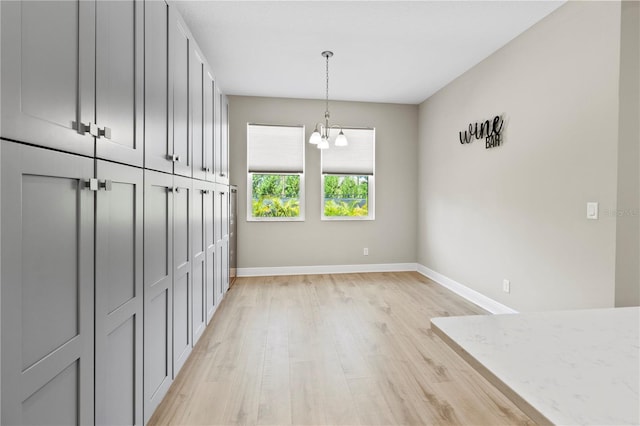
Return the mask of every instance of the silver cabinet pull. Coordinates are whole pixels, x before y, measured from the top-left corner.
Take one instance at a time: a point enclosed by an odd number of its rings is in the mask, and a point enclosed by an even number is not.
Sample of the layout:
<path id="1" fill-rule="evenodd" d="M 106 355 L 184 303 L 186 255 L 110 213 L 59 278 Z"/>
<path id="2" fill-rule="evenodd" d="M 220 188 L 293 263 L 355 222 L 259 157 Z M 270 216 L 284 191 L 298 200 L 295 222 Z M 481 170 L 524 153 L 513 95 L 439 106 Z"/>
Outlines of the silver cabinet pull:
<path id="1" fill-rule="evenodd" d="M 92 191 L 98 191 L 99 187 L 99 184 L 98 179 L 94 178 L 90 178 L 89 180 L 84 181 L 84 188 L 88 189 Z"/>
<path id="2" fill-rule="evenodd" d="M 99 181 L 98 185 L 100 189 L 104 189 L 106 191 L 111 191 L 112 189 L 112 181 L 110 180 L 102 180 L 104 181 Z"/>
<path id="3" fill-rule="evenodd" d="M 100 135 L 100 130 L 97 125 L 97 124 L 90 122 L 88 123 L 79 123 L 78 129 L 78 133 L 83 134 L 89 133 L 93 136 L 95 137 L 99 137 Z"/>
<path id="4" fill-rule="evenodd" d="M 104 136 L 106 139 L 111 139 L 111 130 L 110 128 L 105 126 L 104 128 L 98 128 L 98 137 Z"/>

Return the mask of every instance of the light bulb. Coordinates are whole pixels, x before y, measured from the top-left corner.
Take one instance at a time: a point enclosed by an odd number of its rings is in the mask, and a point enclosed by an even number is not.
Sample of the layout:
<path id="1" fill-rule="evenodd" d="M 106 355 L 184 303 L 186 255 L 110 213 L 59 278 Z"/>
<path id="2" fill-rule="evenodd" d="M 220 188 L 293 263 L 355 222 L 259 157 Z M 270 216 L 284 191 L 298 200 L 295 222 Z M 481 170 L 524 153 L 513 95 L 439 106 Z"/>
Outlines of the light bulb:
<path id="1" fill-rule="evenodd" d="M 324 137 L 322 137 L 320 141 L 317 145 L 317 148 L 320 149 L 328 149 L 329 147 L 329 145 L 328 138 Z"/>
<path id="2" fill-rule="evenodd" d="M 316 144 L 316 145 L 320 142 L 321 138 L 320 133 L 317 131 L 319 130 L 314 130 L 309 139 L 309 143 L 312 144 Z"/>
<path id="3" fill-rule="evenodd" d="M 348 146 L 348 141 L 342 130 L 341 130 L 338 136 L 336 137 L 335 144 L 336 147 L 343 147 Z"/>

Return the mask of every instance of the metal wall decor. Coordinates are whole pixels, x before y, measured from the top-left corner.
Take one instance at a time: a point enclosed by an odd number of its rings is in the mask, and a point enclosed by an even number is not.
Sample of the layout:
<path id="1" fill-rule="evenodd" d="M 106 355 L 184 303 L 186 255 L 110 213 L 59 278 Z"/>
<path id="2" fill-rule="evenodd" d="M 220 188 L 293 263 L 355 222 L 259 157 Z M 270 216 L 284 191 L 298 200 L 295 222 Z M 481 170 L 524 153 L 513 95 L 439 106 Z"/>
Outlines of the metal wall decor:
<path id="1" fill-rule="evenodd" d="M 502 133 L 504 122 L 503 118 L 500 116 L 496 116 L 491 120 L 486 120 L 482 122 L 470 123 L 467 130 L 459 133 L 459 139 L 461 144 L 468 144 L 476 140 L 485 139 L 485 149 L 493 148 L 501 145 L 503 141 L 502 137 Z"/>

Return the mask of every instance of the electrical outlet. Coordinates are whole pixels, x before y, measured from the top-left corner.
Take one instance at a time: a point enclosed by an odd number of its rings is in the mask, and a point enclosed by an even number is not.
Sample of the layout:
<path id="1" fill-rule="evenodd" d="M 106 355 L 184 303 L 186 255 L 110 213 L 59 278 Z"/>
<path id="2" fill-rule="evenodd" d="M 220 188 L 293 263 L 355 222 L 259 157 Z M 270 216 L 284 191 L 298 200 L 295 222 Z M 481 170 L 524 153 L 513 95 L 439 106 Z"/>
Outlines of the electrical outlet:
<path id="1" fill-rule="evenodd" d="M 508 293 L 510 293 L 510 281 L 506 279 L 504 279 L 503 282 L 503 292 Z"/>
<path id="2" fill-rule="evenodd" d="M 369 255 L 369 251 L 368 248 L 364 248 L 363 250 L 363 254 L 364 256 L 368 256 Z"/>

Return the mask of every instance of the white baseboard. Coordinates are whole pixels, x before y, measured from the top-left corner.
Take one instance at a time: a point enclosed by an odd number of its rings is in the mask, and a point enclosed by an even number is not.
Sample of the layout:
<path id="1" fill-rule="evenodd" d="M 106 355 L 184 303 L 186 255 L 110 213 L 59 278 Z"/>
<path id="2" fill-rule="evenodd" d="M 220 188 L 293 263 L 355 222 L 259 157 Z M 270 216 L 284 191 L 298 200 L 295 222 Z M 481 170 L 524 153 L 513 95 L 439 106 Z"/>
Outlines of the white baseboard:
<path id="1" fill-rule="evenodd" d="M 242 268 L 237 268 L 237 277 L 268 276 L 295 275 L 339 274 L 344 273 L 388 272 L 416 271 L 417 263 L 393 263 L 391 264 L 368 264 L 346 265 L 329 265 L 307 266 L 264 267 Z"/>
<path id="2" fill-rule="evenodd" d="M 455 293 L 482 308 L 494 314 L 518 313 L 517 311 L 490 298 L 470 288 L 451 279 L 420 264 L 417 264 L 417 272 L 423 275 Z"/>

